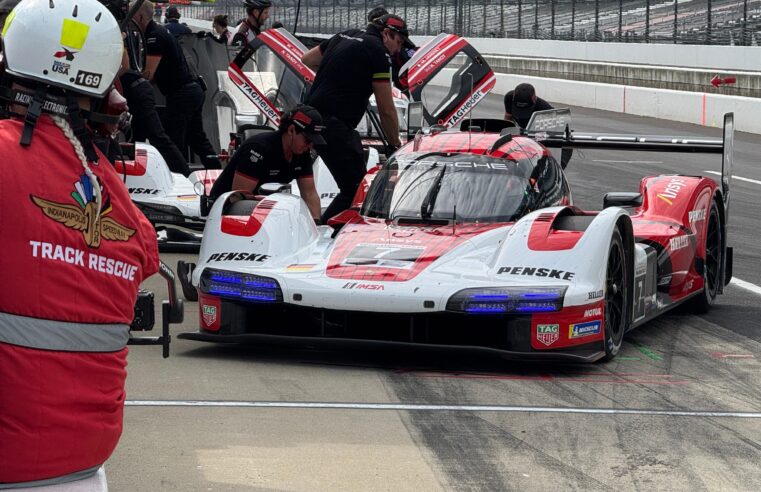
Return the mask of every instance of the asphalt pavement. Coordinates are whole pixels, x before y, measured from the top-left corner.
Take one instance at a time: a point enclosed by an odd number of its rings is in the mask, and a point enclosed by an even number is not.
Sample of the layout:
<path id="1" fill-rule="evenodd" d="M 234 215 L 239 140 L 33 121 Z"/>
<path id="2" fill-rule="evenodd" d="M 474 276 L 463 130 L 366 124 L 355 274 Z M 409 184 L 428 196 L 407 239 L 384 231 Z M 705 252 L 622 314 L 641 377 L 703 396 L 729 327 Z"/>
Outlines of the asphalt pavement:
<path id="1" fill-rule="evenodd" d="M 613 362 L 588 365 L 516 363 L 493 357 L 447 352 L 372 350 L 317 350 L 304 345 L 258 346 L 216 345 L 174 339 L 170 359 L 161 359 L 158 348 L 136 346 L 130 350 L 124 435 L 106 467 L 111 491 L 224 491 L 487 490 L 761 490 L 761 384 L 761 281 L 759 244 L 761 169 L 758 164 L 761 147 L 758 136 L 737 133 L 729 238 L 734 249 L 734 280 L 709 314 L 700 316 L 678 309 L 628 334 L 621 353 Z M 717 156 L 588 151 L 577 151 L 567 170 L 577 206 L 598 209 L 607 191 L 635 191 L 642 176 L 666 173 L 702 174 L 721 170 Z M 573 107 L 574 127 L 584 131 L 720 137 L 722 130 Z M 476 115 L 499 117 L 503 113 L 500 96 L 489 96 L 476 110 Z M 188 302 L 185 322 L 172 333 L 197 329 L 198 304 Z M 161 279 L 155 276 L 144 283 L 161 298 L 165 296 Z M 193 260 L 192 255 L 163 254 L 162 259 L 174 266 L 178 259 Z"/>

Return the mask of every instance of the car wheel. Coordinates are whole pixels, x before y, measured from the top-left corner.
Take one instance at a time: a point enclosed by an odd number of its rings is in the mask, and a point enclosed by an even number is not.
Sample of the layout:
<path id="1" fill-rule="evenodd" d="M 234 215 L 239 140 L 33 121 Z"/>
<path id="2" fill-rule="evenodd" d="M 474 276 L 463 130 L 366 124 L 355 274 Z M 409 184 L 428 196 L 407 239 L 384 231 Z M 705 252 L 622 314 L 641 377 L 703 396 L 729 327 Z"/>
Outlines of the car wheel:
<path id="1" fill-rule="evenodd" d="M 721 272 L 723 257 L 721 224 L 718 206 L 714 200 L 711 205 L 706 225 L 705 250 L 705 259 L 703 269 L 704 288 L 700 294 L 693 301 L 692 306 L 696 312 L 701 313 L 707 312 L 713 304 L 715 300 L 719 290 L 721 279 Z"/>
<path id="2" fill-rule="evenodd" d="M 620 230 L 616 229 L 611 238 L 607 263 L 604 305 L 604 341 L 605 355 L 603 360 L 612 360 L 620 351 L 627 325 L 628 313 L 628 306 L 627 302 L 629 289 L 628 272 L 626 260 L 626 255 Z"/>

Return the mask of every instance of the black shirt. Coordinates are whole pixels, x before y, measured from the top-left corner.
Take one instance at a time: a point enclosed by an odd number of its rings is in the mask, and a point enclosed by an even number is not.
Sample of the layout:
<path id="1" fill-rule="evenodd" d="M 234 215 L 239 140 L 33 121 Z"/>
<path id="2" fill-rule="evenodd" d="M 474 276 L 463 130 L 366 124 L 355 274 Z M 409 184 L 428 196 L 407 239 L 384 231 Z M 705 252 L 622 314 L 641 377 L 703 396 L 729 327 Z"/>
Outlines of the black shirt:
<path id="1" fill-rule="evenodd" d="M 215 182 L 210 193 L 213 198 L 232 190 L 232 185 L 235 174 L 240 173 L 249 178 L 258 180 L 259 185 L 272 182 L 281 183 L 288 183 L 295 179 L 313 175 L 312 166 L 315 158 L 310 153 L 294 156 L 290 163 L 285 159 L 282 144 L 282 134 L 273 131 L 256 135 L 246 140 L 234 154 L 232 158 Z"/>
<path id="2" fill-rule="evenodd" d="M 504 105 L 506 113 L 512 114 L 513 119 L 516 121 L 521 128 L 526 128 L 530 120 L 530 118 L 533 112 L 554 109 L 549 103 L 541 98 L 537 97 L 533 107 L 530 113 L 527 113 L 527 116 L 521 115 L 519 116 L 513 113 L 513 95 L 514 91 L 509 91 L 504 98 Z"/>
<path id="3" fill-rule="evenodd" d="M 161 60 L 154 75 L 154 79 L 161 92 L 165 95 L 173 92 L 180 87 L 192 81 L 193 78 L 181 47 L 175 38 L 162 26 L 151 20 L 146 29 L 147 56 L 161 56 Z"/>
<path id="4" fill-rule="evenodd" d="M 369 25 L 365 31 L 353 30 L 340 33 L 320 44 L 320 50 L 323 56 L 308 98 L 307 104 L 315 107 L 324 116 L 333 116 L 341 120 L 352 128 L 356 127 L 362 118 L 367 107 L 369 99 L 373 92 L 372 81 L 391 81 L 391 58 L 383 43 L 378 29 Z"/>

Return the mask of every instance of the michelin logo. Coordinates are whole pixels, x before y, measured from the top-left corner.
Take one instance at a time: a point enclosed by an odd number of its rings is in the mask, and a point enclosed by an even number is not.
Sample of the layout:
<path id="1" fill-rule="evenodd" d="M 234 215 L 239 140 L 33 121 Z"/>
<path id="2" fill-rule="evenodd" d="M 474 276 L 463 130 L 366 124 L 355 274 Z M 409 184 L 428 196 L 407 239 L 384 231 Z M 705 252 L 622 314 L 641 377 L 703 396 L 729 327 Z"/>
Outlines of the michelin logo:
<path id="1" fill-rule="evenodd" d="M 569 325 L 569 339 L 574 339 L 597 335 L 601 333 L 601 321 L 594 321 L 590 322 L 573 324 Z"/>

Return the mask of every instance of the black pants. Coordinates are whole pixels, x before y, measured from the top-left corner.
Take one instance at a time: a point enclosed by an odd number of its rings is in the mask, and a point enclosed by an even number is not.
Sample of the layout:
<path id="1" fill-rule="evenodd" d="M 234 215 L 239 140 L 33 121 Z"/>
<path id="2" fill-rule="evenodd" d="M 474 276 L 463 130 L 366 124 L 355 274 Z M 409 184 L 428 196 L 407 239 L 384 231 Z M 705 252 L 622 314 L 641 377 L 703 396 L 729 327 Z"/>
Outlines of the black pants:
<path id="1" fill-rule="evenodd" d="M 356 192 L 366 172 L 366 165 L 360 137 L 358 132 L 339 119 L 329 116 L 324 119 L 325 129 L 322 134 L 326 142 L 325 146 L 315 147 L 318 153 L 331 173 L 339 188 L 339 193 L 327 208 L 321 218 L 321 223 L 327 223 L 328 219 L 349 208 Z"/>
<path id="2" fill-rule="evenodd" d="M 213 147 L 205 133 L 203 126 L 203 116 L 202 112 L 204 101 L 204 91 L 196 81 L 184 85 L 166 96 L 166 110 L 164 116 L 164 126 L 169 136 L 179 149 L 184 150 L 189 146 L 192 152 L 198 155 L 205 168 L 210 169 L 221 169 L 221 164 L 216 156 L 217 152 Z"/>
<path id="3" fill-rule="evenodd" d="M 128 102 L 130 112 L 133 116 L 132 125 L 132 131 L 133 141 L 143 141 L 148 140 L 158 151 L 163 157 L 171 171 L 188 176 L 191 171 L 182 153 L 166 133 L 156 110 L 155 98 L 152 86 L 147 80 L 137 75 L 125 74 L 122 78 L 124 95 Z"/>

